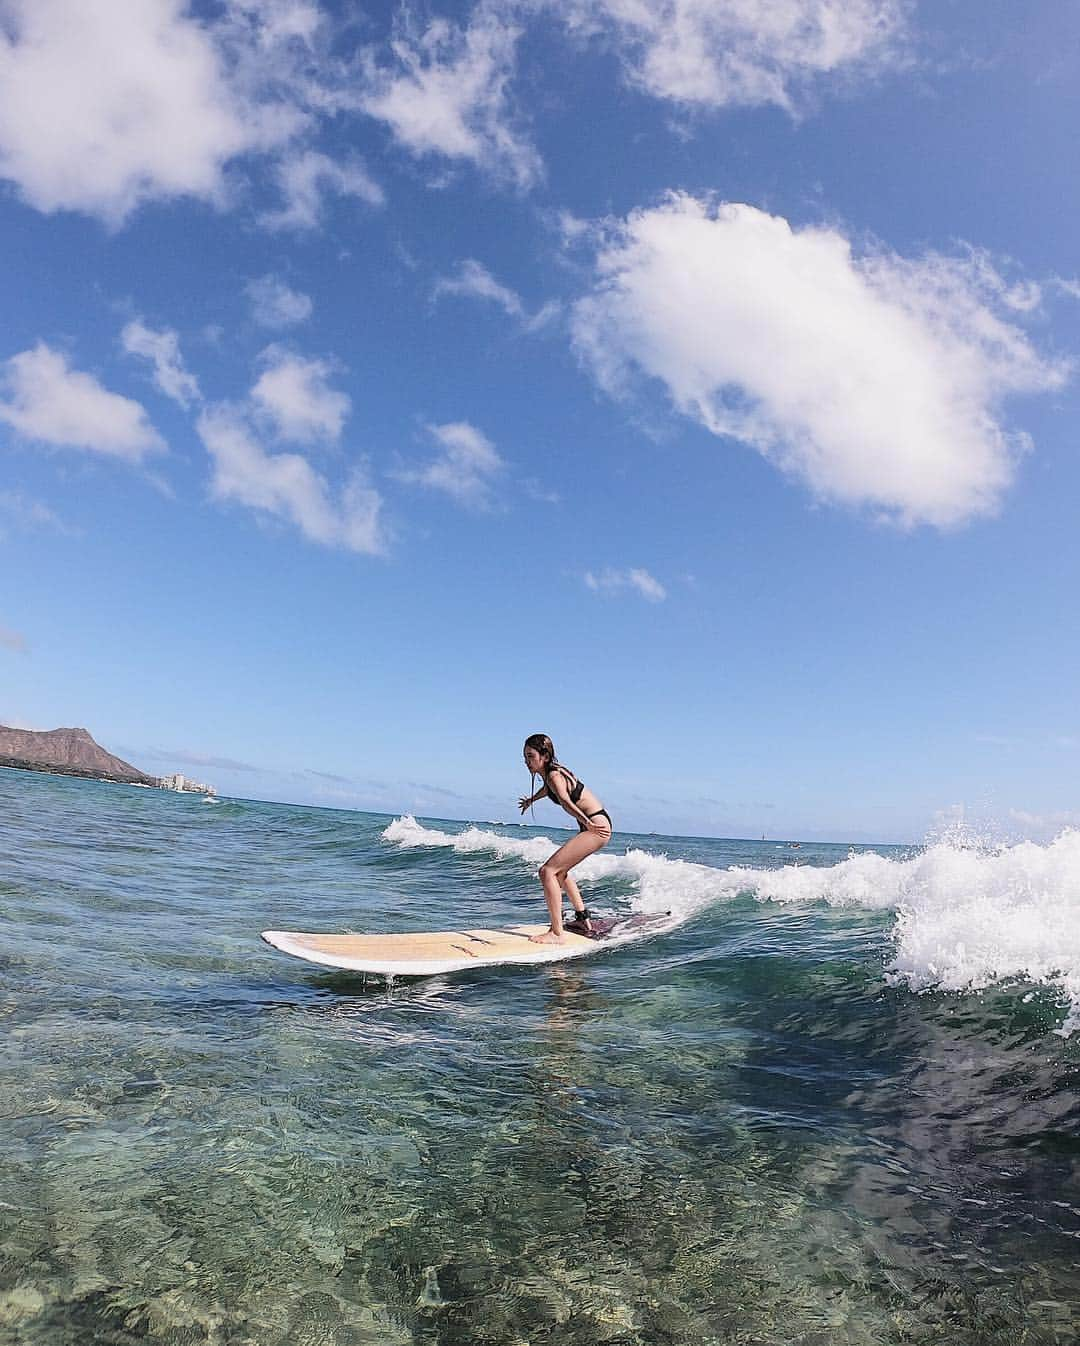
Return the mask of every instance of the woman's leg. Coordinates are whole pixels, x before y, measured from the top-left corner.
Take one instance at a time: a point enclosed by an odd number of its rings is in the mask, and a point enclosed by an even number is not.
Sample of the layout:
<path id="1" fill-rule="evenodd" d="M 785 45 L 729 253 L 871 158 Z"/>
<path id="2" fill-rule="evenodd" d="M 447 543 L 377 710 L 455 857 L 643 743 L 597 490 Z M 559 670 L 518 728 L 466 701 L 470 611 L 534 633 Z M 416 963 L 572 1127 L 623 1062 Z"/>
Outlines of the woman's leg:
<path id="1" fill-rule="evenodd" d="M 561 877 L 562 886 L 573 909 L 579 914 L 584 910 L 584 903 L 575 880 L 568 874 L 564 873 Z"/>
<path id="2" fill-rule="evenodd" d="M 532 936 L 531 939 L 537 942 L 549 942 L 548 937 L 554 932 L 557 936 L 556 942 L 562 942 L 562 892 L 557 874 L 550 866 L 555 857 L 553 856 L 540 868 L 539 875 L 550 917 L 550 928 L 546 936 Z"/>
<path id="3" fill-rule="evenodd" d="M 599 850 L 610 840 L 611 832 L 603 833 L 590 830 L 578 834 L 556 851 L 540 869 L 539 874 L 549 912 L 551 923 L 549 931 L 543 935 L 531 937 L 535 943 L 563 943 L 561 886 L 567 882 L 569 870 L 588 856 Z M 577 892 L 575 881 L 570 878 L 569 882 Z"/>

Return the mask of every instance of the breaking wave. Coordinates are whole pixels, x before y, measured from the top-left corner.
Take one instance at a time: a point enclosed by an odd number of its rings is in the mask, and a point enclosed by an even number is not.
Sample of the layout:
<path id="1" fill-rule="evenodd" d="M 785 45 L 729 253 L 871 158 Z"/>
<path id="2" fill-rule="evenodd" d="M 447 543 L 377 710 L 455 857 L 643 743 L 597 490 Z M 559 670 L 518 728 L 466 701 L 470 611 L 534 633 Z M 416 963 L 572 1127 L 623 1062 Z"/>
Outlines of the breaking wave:
<path id="1" fill-rule="evenodd" d="M 854 854 L 834 866 L 790 865 L 779 868 L 740 866 L 717 868 L 633 848 L 621 854 L 602 852 L 583 861 L 576 872 L 586 878 L 619 877 L 632 882 L 632 908 L 642 912 L 671 911 L 677 922 L 741 894 L 772 903 L 825 903 L 834 907 L 859 907 L 896 912 L 885 976 L 914 990 L 978 991 L 996 984 L 1023 981 L 1048 988 L 1069 1002 L 1061 1034 L 1080 1030 L 1080 831 L 1066 830 L 1047 846 L 1030 842 L 992 847 L 940 840 L 902 859 L 869 852 Z M 383 838 L 402 847 L 448 847 L 459 853 L 486 853 L 536 867 L 550 855 L 555 842 L 545 837 L 512 838 L 474 826 L 456 834 L 428 828 L 406 815 L 387 826 Z"/>

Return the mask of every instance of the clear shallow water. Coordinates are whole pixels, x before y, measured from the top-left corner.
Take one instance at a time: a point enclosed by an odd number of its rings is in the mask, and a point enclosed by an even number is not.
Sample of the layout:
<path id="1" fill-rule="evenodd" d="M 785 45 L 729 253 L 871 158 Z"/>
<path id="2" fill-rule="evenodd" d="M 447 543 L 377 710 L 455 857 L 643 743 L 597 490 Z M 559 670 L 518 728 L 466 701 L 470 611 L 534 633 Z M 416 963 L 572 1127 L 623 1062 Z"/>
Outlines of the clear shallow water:
<path id="1" fill-rule="evenodd" d="M 0 1274 L 0 1342 L 433 1343 L 620 1343 L 1073 1343 L 1080 1326 L 1080 1035 L 1070 1035 L 1080 864 L 1070 841 L 998 854 L 938 846 L 919 854 L 620 835 L 582 876 L 591 905 L 673 911 L 668 933 L 575 963 L 377 985 L 307 967 L 260 944 L 260 928 L 419 929 L 540 919 L 535 867 L 555 829 L 454 824 L 189 797 L 0 770 Z"/>

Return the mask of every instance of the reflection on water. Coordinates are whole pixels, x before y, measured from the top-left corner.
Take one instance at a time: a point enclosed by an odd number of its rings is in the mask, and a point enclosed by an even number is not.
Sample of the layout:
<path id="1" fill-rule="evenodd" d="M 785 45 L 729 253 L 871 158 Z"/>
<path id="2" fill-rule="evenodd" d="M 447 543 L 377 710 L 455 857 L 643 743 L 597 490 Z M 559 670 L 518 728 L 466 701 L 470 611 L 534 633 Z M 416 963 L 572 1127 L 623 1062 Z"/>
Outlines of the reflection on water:
<path id="1" fill-rule="evenodd" d="M 254 932 L 317 906 L 331 927 L 376 868 L 396 918 L 420 900 L 444 923 L 453 919 L 453 860 L 389 866 L 375 820 L 234 803 L 190 817 L 179 800 L 128 799 L 134 843 L 103 789 L 47 781 L 19 821 L 26 843 L 0 895 L 4 958 L 0 1011 L 0 1343 L 309 1343 L 680 1346 L 700 1343 L 959 1344 L 1074 1343 L 1080 1327 L 1080 1058 L 1039 1003 L 1010 996 L 916 998 L 883 983 L 885 920 L 736 901 L 655 942 L 571 965 L 482 971 L 389 986 L 307 968 L 264 949 Z M 103 860 L 71 839 L 92 828 L 108 842 Z M 468 857 L 470 884 L 483 882 L 483 858 Z M 513 887 L 504 865 L 491 882 Z M 536 880 L 522 865 L 521 893 Z"/>

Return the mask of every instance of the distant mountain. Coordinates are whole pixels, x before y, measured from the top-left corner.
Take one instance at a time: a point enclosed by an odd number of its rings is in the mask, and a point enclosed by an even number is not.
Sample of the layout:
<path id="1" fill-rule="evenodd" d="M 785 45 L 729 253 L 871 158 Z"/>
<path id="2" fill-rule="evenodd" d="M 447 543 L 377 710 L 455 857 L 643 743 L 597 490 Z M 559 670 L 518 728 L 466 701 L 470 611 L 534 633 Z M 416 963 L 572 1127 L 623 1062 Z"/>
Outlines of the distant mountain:
<path id="1" fill-rule="evenodd" d="M 103 749 L 84 728 L 60 728 L 49 731 L 21 730 L 0 726 L 0 766 L 12 766 L 84 776 L 103 777 L 114 780 L 154 785 L 158 780 Z"/>

